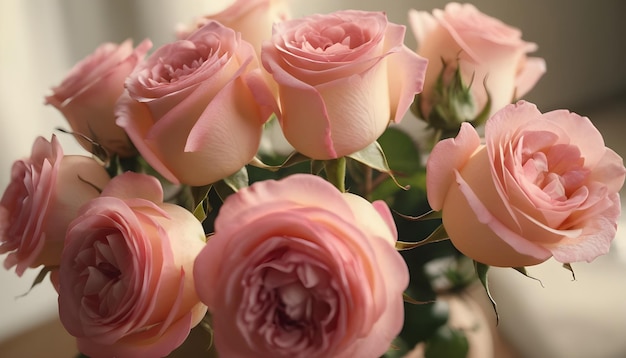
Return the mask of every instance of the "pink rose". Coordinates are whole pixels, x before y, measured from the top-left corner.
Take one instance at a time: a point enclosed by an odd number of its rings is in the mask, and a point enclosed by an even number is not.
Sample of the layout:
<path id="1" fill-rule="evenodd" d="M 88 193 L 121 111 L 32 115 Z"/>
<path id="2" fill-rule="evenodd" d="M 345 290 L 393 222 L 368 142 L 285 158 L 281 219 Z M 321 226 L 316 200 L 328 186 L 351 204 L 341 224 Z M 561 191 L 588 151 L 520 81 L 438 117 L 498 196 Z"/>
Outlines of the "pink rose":
<path id="1" fill-rule="evenodd" d="M 152 45 L 150 41 L 146 40 L 133 50 L 132 41 L 128 40 L 119 45 L 106 43 L 97 48 L 95 52 L 75 65 L 59 86 L 53 88 L 53 94 L 46 97 L 46 103 L 54 106 L 65 116 L 73 131 L 83 135 L 103 146 L 107 151 L 124 156 L 136 154 L 124 130 L 115 124 L 114 107 L 117 100 L 123 92 L 125 79 L 142 59 Z M 76 136 L 77 140 L 86 150 L 93 152 L 92 144 L 86 140 Z"/>
<path id="2" fill-rule="evenodd" d="M 413 10 L 409 10 L 409 22 L 418 43 L 417 53 L 430 60 L 420 104 L 422 112 L 427 119 L 433 105 L 438 104 L 433 92 L 438 78 L 443 68 L 443 60 L 447 65 L 443 81 L 448 84 L 458 65 L 465 85 L 471 85 L 471 94 L 473 98 L 473 110 L 467 115 L 468 119 L 474 119 L 487 103 L 487 93 L 483 84 L 486 77 L 486 87 L 492 99 L 490 115 L 528 92 L 545 72 L 546 68 L 545 61 L 540 58 L 527 57 L 527 53 L 537 50 L 536 44 L 522 41 L 520 31 L 482 13 L 470 4 L 448 3 L 444 10 L 436 9 L 431 13 Z"/>
<path id="3" fill-rule="evenodd" d="M 391 121 L 399 122 L 422 87 L 427 61 L 411 51 L 403 44 L 405 27 L 388 22 L 384 13 L 347 10 L 325 15 L 314 15 L 304 18 L 286 21 L 275 25 L 272 40 L 264 44 L 261 57 L 264 66 L 278 84 L 281 109 L 280 123 L 286 138 L 295 149 L 305 155 L 314 159 L 326 160 L 348 155 L 363 149 L 378 139 Z"/>
<path id="4" fill-rule="evenodd" d="M 239 38 L 234 31 L 215 22 L 210 22 L 186 39 L 167 44 L 159 48 L 131 74 L 126 83 L 128 94 L 120 99 L 117 110 L 117 123 L 126 130 L 130 138 L 146 161 L 167 179 L 173 182 L 199 186 L 213 183 L 236 172 L 253 158 L 259 146 L 263 124 L 269 117 L 276 106 L 274 98 L 262 75 L 252 46 Z"/>
<path id="5" fill-rule="evenodd" d="M 14 161 L 11 172 L 11 180 L 0 200 L 0 253 L 8 253 L 3 266 L 8 269 L 14 266 L 17 274 L 21 276 L 28 267 L 35 267 L 40 265 L 55 266 L 59 264 L 67 227 L 77 214 L 79 207 L 89 200 L 99 195 L 98 188 L 102 188 L 109 182 L 109 176 L 104 168 L 92 158 L 77 155 L 65 156 L 57 138 L 53 135 L 50 143 L 41 136 L 34 141 L 30 158 Z"/>
<path id="6" fill-rule="evenodd" d="M 508 105 L 488 120 L 485 129 L 486 144 L 482 144 L 478 135 L 471 125 L 464 123 L 457 137 L 441 141 L 434 147 L 427 164 L 427 186 L 428 200 L 433 210 L 443 210 L 443 224 L 453 244 L 463 253 L 473 259 L 488 265 L 519 267 L 540 263 L 552 256 L 559 262 L 591 261 L 598 256 L 608 252 L 616 231 L 616 222 L 620 214 L 620 201 L 618 192 L 623 184 L 626 171 L 621 158 L 613 151 L 605 147 L 602 136 L 587 118 L 564 110 L 559 110 L 541 114 L 534 104 L 521 101 L 516 104 Z"/>
<path id="7" fill-rule="evenodd" d="M 82 208 L 78 216 L 69 226 L 60 269 L 56 278 L 60 319 L 67 331 L 77 338 L 79 351 L 91 357 L 157 357 L 166 356 L 186 339 L 191 328 L 198 324 L 206 312 L 206 306 L 201 304 L 195 292 L 192 271 L 193 261 L 205 244 L 205 236 L 201 224 L 192 214 L 181 207 L 163 202 L 163 191 L 157 179 L 147 175 L 128 172 L 112 179 L 99 198 L 93 199 Z"/>
<path id="8" fill-rule="evenodd" d="M 258 182 L 229 197 L 221 208 L 215 223 L 215 232 L 196 259 L 194 270 L 198 294 L 211 313 L 216 347 L 220 355 L 226 357 L 378 357 L 385 353 L 403 325 L 403 290 L 408 286 L 408 271 L 404 260 L 395 249 L 396 229 L 388 207 L 381 200 L 372 204 L 354 194 L 342 194 L 329 183 L 314 175 L 296 174 L 281 180 Z"/>
<path id="9" fill-rule="evenodd" d="M 270 40 L 272 33 L 272 25 L 276 22 L 284 21 L 289 17 L 288 0 L 237 0 L 228 7 L 220 12 L 204 16 L 197 19 L 192 27 L 181 27 L 177 32 L 177 37 L 183 39 L 196 29 L 201 27 L 212 20 L 218 21 L 223 25 L 241 33 L 242 39 L 252 44 L 257 54 L 260 54 L 263 41 Z"/>

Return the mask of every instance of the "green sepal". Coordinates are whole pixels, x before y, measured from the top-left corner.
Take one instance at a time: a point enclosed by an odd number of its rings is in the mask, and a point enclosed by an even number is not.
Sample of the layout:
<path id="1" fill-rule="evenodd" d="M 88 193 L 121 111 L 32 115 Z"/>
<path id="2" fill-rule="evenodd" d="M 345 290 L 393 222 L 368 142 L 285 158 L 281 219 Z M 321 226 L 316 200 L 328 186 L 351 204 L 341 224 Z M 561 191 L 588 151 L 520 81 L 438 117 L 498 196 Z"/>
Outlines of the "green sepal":
<path id="1" fill-rule="evenodd" d="M 544 286 L 541 280 L 539 280 L 539 279 L 529 275 L 525 267 L 513 267 L 513 269 L 520 273 L 528 278 L 532 279 L 540 283 L 540 284 L 543 288 Z"/>
<path id="2" fill-rule="evenodd" d="M 108 153 L 103 146 L 98 143 L 92 139 L 81 133 L 69 131 L 59 127 L 54 128 L 60 132 L 74 136 L 75 138 L 79 138 L 88 142 L 91 144 L 91 148 L 90 152 L 94 157 L 100 161 L 106 166 L 108 167 L 111 161 L 111 159 Z"/>
<path id="3" fill-rule="evenodd" d="M 17 296 L 19 299 L 19 297 L 23 297 L 30 293 L 34 288 L 36 286 L 42 282 L 44 280 L 48 273 L 54 270 L 60 268 L 57 266 L 44 266 L 39 272 L 37 276 L 35 278 L 31 286 L 28 290 L 28 291 L 22 294 Z"/>
<path id="4" fill-rule="evenodd" d="M 469 114 L 474 111 L 474 102 L 470 89 L 473 81 L 473 77 L 468 86 L 464 84 L 460 70 L 460 66 L 457 65 L 451 80 L 447 85 L 443 79 L 449 65 L 442 58 L 442 69 L 436 80 L 433 93 L 433 104 L 431 111 L 426 119 L 430 126 L 444 132 L 456 132 L 462 122 L 471 121 Z"/>
<path id="5" fill-rule="evenodd" d="M 348 157 L 373 169 L 388 174 L 395 184 L 400 188 L 407 190 L 409 189 L 398 182 L 390 168 L 386 157 L 382 148 L 379 143 L 376 141 L 363 149 L 347 156 Z"/>
<path id="6" fill-rule="evenodd" d="M 404 302 L 409 303 L 414 305 L 427 304 L 433 303 L 436 302 L 432 300 L 428 301 L 420 301 L 412 297 L 408 294 L 405 291 L 403 294 L 403 298 Z"/>
<path id="7" fill-rule="evenodd" d="M 240 170 L 229 176 L 221 180 L 235 192 L 239 191 L 239 190 L 248 186 L 249 184 L 249 179 L 247 169 L 244 165 Z"/>
<path id="8" fill-rule="evenodd" d="M 289 154 L 281 164 L 277 165 L 269 165 L 262 161 L 262 159 L 257 156 L 254 157 L 249 164 L 250 165 L 259 168 L 264 169 L 275 172 L 283 168 L 287 168 L 312 159 L 296 151 Z"/>
<path id="9" fill-rule="evenodd" d="M 399 213 L 396 212 L 396 214 L 404 219 L 411 221 L 421 221 L 432 220 L 441 219 L 442 217 L 442 211 L 437 211 L 431 210 L 426 213 L 418 216 L 412 216 L 406 215 Z"/>
<path id="10" fill-rule="evenodd" d="M 264 169 L 275 172 L 281 169 L 293 166 L 303 162 L 310 161 L 310 158 L 294 150 L 280 165 L 269 165 L 262 161 L 262 159 L 257 156 L 254 157 L 249 164 L 250 165 L 259 168 Z"/>
<path id="11" fill-rule="evenodd" d="M 420 241 L 414 242 L 396 241 L 395 248 L 399 251 L 405 250 L 412 249 L 432 243 L 448 240 L 449 238 L 448 234 L 447 234 L 443 225 L 439 225 L 428 237 Z"/>
<path id="12" fill-rule="evenodd" d="M 279 170 L 280 168 L 281 170 L 281 165 L 270 165 L 265 163 L 262 159 L 257 156 L 255 156 L 248 164 L 251 166 L 267 170 L 274 172 Z"/>
<path id="13" fill-rule="evenodd" d="M 441 139 L 452 137 L 456 136 L 460 127 L 463 122 L 469 122 L 475 127 L 482 125 L 489 117 L 492 106 L 492 97 L 486 86 L 487 76 L 483 81 L 483 86 L 487 96 L 487 100 L 485 104 L 475 116 L 474 114 L 476 104 L 471 92 L 471 88 L 474 81 L 474 75 L 467 85 L 464 83 L 458 63 L 448 84 L 444 83 L 444 77 L 450 64 L 441 58 L 443 66 L 435 82 L 432 94 L 432 108 L 426 117 L 421 107 L 421 98 L 418 94 L 415 98 L 411 108 L 412 112 L 419 118 L 427 122 L 430 128 L 434 128 L 434 134 L 431 145 L 433 145 Z"/>
<path id="14" fill-rule="evenodd" d="M 485 123 L 489 117 L 491 111 L 492 103 L 492 97 L 486 86 L 487 77 L 485 77 L 483 82 L 483 86 L 485 90 L 487 97 L 487 101 L 482 109 L 476 116 L 473 120 L 470 121 L 473 127 L 477 127 Z"/>
<path id="15" fill-rule="evenodd" d="M 575 273 L 572 266 L 571 267 L 571 263 L 563 263 L 562 267 L 571 272 L 573 279 L 573 281 L 576 281 L 576 278 Z"/>
<path id="16" fill-rule="evenodd" d="M 489 287 L 488 280 L 488 276 L 487 274 L 490 267 L 488 265 L 478 262 L 474 260 L 474 266 L 477 276 L 479 280 L 483 286 L 488 297 L 492 305 L 496 318 L 496 326 L 499 322 L 499 317 L 497 309 L 497 305 L 491 294 Z"/>
<path id="17" fill-rule="evenodd" d="M 248 186 L 249 181 L 247 169 L 244 165 L 240 170 L 225 178 L 212 184 L 213 188 L 218 195 L 222 202 L 226 200 L 227 197 L 235 193 L 241 189 Z"/>
<path id="18" fill-rule="evenodd" d="M 212 185 L 207 185 L 203 186 L 191 187 L 190 189 L 193 201 L 193 213 L 196 218 L 202 223 L 206 218 L 208 213 L 211 212 L 212 208 L 208 199 L 208 194 L 212 187 Z"/>

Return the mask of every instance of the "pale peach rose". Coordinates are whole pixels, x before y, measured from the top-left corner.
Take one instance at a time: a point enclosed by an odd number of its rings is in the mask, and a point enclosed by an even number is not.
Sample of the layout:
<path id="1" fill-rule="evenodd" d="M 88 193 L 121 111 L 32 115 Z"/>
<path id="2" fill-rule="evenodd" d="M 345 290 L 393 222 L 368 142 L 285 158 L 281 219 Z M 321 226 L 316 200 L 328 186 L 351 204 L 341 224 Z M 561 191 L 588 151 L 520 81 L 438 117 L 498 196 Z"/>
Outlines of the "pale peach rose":
<path id="1" fill-rule="evenodd" d="M 257 54 L 261 53 L 261 46 L 263 42 L 270 39 L 272 34 L 272 27 L 274 23 L 284 21 L 290 17 L 290 12 L 288 4 L 290 0 L 237 0 L 225 9 L 217 13 L 205 15 L 195 20 L 195 23 L 191 26 L 180 26 L 177 32 L 178 39 L 184 39 L 195 30 L 201 27 L 211 20 L 217 21 L 227 27 L 241 33 L 242 39 L 252 44 Z"/>
<path id="2" fill-rule="evenodd" d="M 151 166 L 171 182 L 193 185 L 211 184 L 236 172 L 253 158 L 259 146 L 263 124 L 276 109 L 275 99 L 261 72 L 252 46 L 243 40 L 232 30 L 216 22 L 210 22 L 185 39 L 167 44 L 159 48 L 132 72 L 126 83 L 127 93 L 121 97 L 116 110 L 117 124 L 124 128 L 140 153 Z"/>
<path id="3" fill-rule="evenodd" d="M 561 109 L 543 114 L 531 103 L 520 101 L 506 106 L 487 121 L 485 129 L 485 144 L 481 144 L 480 138 L 472 126 L 464 122 L 457 137 L 440 141 L 434 148 L 427 162 L 427 199 L 434 210 L 442 210 L 444 226 L 454 246 L 470 258 L 488 265 L 517 267 L 537 264 L 553 256 L 558 261 L 564 263 L 588 261 L 608 252 L 616 233 L 616 223 L 620 213 L 619 191 L 623 184 L 626 171 L 621 157 L 605 146 L 602 136 L 588 118 Z"/>
<path id="4" fill-rule="evenodd" d="M 46 97 L 46 103 L 54 106 L 65 116 L 73 132 L 83 135 L 104 147 L 111 154 L 118 154 L 122 156 L 129 156 L 136 153 L 123 129 L 115 124 L 114 107 L 117 100 L 124 90 L 124 82 L 126 78 L 143 58 L 152 45 L 149 40 L 144 41 L 133 51 L 132 41 L 128 40 L 119 45 L 111 43 L 102 44 L 91 54 L 74 66 L 60 85 L 53 88 L 53 93 Z M 77 135 L 76 139 L 87 151 L 94 152 L 90 142 Z"/>
<path id="5" fill-rule="evenodd" d="M 261 54 L 263 65 L 278 84 L 281 112 L 279 119 L 286 138 L 297 151 L 313 159 L 325 160 L 350 155 L 366 147 L 378 139 L 391 121 L 399 122 L 422 87 L 427 61 L 409 50 L 404 44 L 405 27 L 388 22 L 384 13 L 347 10 L 325 15 L 314 15 L 275 24 L 272 41 L 264 44 Z"/>
<path id="6" fill-rule="evenodd" d="M 481 12 L 471 4 L 448 3 L 444 10 L 436 9 L 431 12 L 409 10 L 409 23 L 418 44 L 416 52 L 430 61 L 420 102 L 422 113 L 427 118 L 433 105 L 438 102 L 433 93 L 437 81 L 445 62 L 447 66 L 443 81 L 448 84 L 458 64 L 465 85 L 471 85 L 473 110 L 466 116 L 472 119 L 481 111 L 487 102 L 487 90 L 492 98 L 490 116 L 501 108 L 526 94 L 535 84 L 545 72 L 546 68 L 545 62 L 542 58 L 528 57 L 527 54 L 538 49 L 536 44 L 523 41 L 521 31 Z M 484 82 L 486 78 L 486 91 Z"/>
<path id="7" fill-rule="evenodd" d="M 199 300 L 194 288 L 193 261 L 205 244 L 205 237 L 201 223 L 190 213 L 178 205 L 163 203 L 163 193 L 158 179 L 147 175 L 128 172 L 112 179 L 99 197 L 90 201 L 80 210 L 79 215 L 69 226 L 60 268 L 53 280 L 57 284 L 60 319 L 67 331 L 77 338 L 78 350 L 90 357 L 164 357 L 185 341 L 192 327 L 198 324 L 206 312 L 206 307 Z"/>
<path id="8" fill-rule="evenodd" d="M 42 137 L 38 137 L 33 144 L 31 157 L 14 162 L 11 171 L 11 180 L 0 200 L 0 254 L 8 253 L 3 266 L 8 269 L 15 266 L 16 273 L 21 276 L 28 267 L 35 267 L 40 265 L 55 266 L 59 264 L 67 227 L 75 217 L 80 206 L 99 195 L 99 189 L 103 188 L 110 179 L 105 169 L 92 158 L 76 155 L 64 156 L 63 151 L 56 137 L 52 136 L 50 143 Z"/>
<path id="9" fill-rule="evenodd" d="M 297 174 L 278 181 L 271 180 L 258 182 L 228 197 L 221 208 L 215 223 L 215 232 L 196 259 L 194 270 L 198 294 L 211 313 L 216 349 L 223 357 L 378 357 L 385 353 L 402 327 L 404 314 L 402 293 L 408 284 L 408 269 L 403 259 L 394 247 L 397 233 L 389 208 L 381 201 L 371 203 L 353 194 L 342 194 L 328 182 L 314 175 Z"/>

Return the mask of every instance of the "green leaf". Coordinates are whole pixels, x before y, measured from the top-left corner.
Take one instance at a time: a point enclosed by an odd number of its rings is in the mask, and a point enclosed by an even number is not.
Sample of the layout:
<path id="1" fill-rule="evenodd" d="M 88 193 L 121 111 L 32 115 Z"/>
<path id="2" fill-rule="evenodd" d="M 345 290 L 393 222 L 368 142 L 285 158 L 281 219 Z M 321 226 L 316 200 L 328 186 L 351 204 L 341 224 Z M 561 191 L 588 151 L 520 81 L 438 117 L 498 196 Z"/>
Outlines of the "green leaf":
<path id="1" fill-rule="evenodd" d="M 324 169 L 324 161 L 318 160 L 311 160 L 310 163 L 310 174 L 319 175 Z"/>
<path id="2" fill-rule="evenodd" d="M 440 327 L 445 325 L 449 318 L 449 305 L 444 301 L 440 300 L 434 303 L 424 304 L 413 304 L 405 302 L 404 306 L 405 316 L 404 325 L 401 331 L 400 336 L 405 343 L 410 347 L 414 347 L 418 343 L 426 340 L 433 336 L 434 332 Z"/>
<path id="3" fill-rule="evenodd" d="M 489 287 L 487 273 L 490 267 L 488 265 L 475 261 L 474 260 L 474 265 L 476 272 L 477 276 L 479 280 L 483 286 L 490 301 L 494 310 L 496 317 L 496 324 L 500 323 L 499 322 L 499 316 L 497 310 L 497 305 L 490 292 Z"/>
<path id="4" fill-rule="evenodd" d="M 407 176 L 417 172 L 423 167 L 418 148 L 414 141 L 405 131 L 395 127 L 390 127 L 377 139 L 387 159 L 390 169 L 398 176 Z"/>
<path id="5" fill-rule="evenodd" d="M 36 277 L 28 291 L 16 297 L 23 297 L 30 293 L 33 289 L 36 286 L 42 282 L 45 278 L 47 274 L 55 269 L 58 269 L 58 266 L 44 266 L 40 271 Z"/>
<path id="6" fill-rule="evenodd" d="M 466 358 L 469 350 L 469 343 L 465 334 L 462 330 L 452 328 L 446 325 L 439 328 L 431 338 L 426 341 L 424 353 L 424 358 Z"/>
<path id="7" fill-rule="evenodd" d="M 388 162 L 382 148 L 378 142 L 374 142 L 362 150 L 347 156 L 350 158 L 380 172 L 383 172 L 389 175 L 396 185 L 401 188 L 407 190 L 408 188 L 399 184 L 391 170 L 388 164 Z"/>

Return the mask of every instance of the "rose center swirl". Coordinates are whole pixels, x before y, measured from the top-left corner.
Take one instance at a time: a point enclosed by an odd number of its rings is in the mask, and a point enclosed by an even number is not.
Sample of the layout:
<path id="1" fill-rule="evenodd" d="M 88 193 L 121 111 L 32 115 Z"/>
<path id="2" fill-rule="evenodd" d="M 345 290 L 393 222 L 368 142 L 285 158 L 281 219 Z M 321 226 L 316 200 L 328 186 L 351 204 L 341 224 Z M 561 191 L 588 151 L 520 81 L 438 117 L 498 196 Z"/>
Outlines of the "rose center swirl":
<path id="1" fill-rule="evenodd" d="M 75 272 L 80 272 L 82 293 L 84 308 L 92 315 L 99 317 L 108 317 L 113 314 L 120 313 L 118 309 L 119 304 L 123 304 L 124 285 L 123 280 L 123 268 L 124 258 L 119 256 L 127 254 L 126 250 L 114 250 L 112 246 L 117 246 L 117 241 L 123 240 L 119 233 L 106 233 L 101 239 L 94 241 L 92 247 L 81 251 L 74 262 L 78 270 Z"/>
<path id="2" fill-rule="evenodd" d="M 241 320 L 246 326 L 246 332 L 254 334 L 284 353 L 299 352 L 308 348 L 327 346 L 328 332 L 335 328 L 338 302 L 338 295 L 333 285 L 333 280 L 326 267 L 305 254 L 288 250 L 277 250 L 268 255 L 262 263 L 248 271 L 243 282 L 244 288 L 244 298 L 240 312 Z"/>
<path id="3" fill-rule="evenodd" d="M 188 41 L 181 41 L 176 48 L 178 55 L 173 58 L 168 58 L 169 62 L 159 57 L 158 64 L 154 67 L 153 74 L 149 79 L 150 85 L 154 86 L 165 83 L 174 83 L 183 79 L 192 74 L 205 63 L 211 60 L 214 56 L 218 56 L 220 47 L 217 43 L 215 48 L 205 44 L 198 44 Z"/>
<path id="4" fill-rule="evenodd" d="M 520 158 L 519 168 L 522 174 L 523 182 L 527 183 L 535 195 L 536 188 L 541 191 L 547 200 L 555 202 L 562 202 L 567 200 L 585 183 L 590 171 L 584 167 L 584 160 L 578 147 L 566 144 L 552 144 L 543 148 L 537 148 L 532 145 L 538 141 L 529 137 L 528 144 L 520 140 L 515 157 Z"/>

